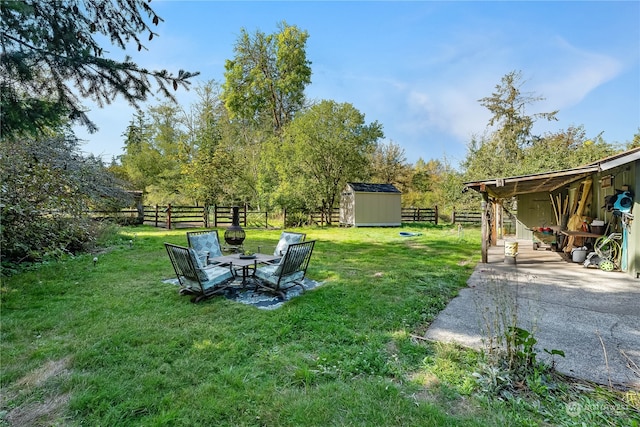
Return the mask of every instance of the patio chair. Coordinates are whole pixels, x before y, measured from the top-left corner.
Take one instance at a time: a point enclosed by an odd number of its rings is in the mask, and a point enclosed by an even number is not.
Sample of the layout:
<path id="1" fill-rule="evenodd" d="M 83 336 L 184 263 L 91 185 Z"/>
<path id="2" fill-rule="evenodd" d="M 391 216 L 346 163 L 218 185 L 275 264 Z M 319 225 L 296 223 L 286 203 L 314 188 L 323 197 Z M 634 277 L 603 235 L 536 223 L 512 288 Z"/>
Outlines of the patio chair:
<path id="1" fill-rule="evenodd" d="M 306 237 L 306 233 L 300 233 L 284 231 L 281 234 L 279 241 L 274 251 L 273 255 L 279 257 L 274 260 L 269 262 L 269 264 L 275 264 L 279 263 L 282 257 L 286 252 L 288 247 L 290 244 L 299 243 L 304 241 Z"/>
<path id="2" fill-rule="evenodd" d="M 257 287 L 285 298 L 285 291 L 295 286 L 300 286 L 304 292 L 304 288 L 302 282 L 305 277 L 310 258 L 315 244 L 315 240 L 290 244 L 287 249 L 283 257 L 277 265 L 267 265 L 257 268 L 254 275 L 259 279 L 257 282 Z"/>
<path id="3" fill-rule="evenodd" d="M 185 295 L 193 295 L 192 302 L 196 303 L 212 296 L 223 292 L 231 283 L 235 279 L 231 264 L 227 267 L 214 266 L 210 267 L 204 267 L 201 263 L 194 249 L 166 243 L 164 243 L 180 285 L 180 294 Z"/>
<path id="4" fill-rule="evenodd" d="M 223 256 L 219 238 L 218 231 L 214 229 L 212 230 L 189 232 L 186 233 L 187 241 L 189 247 L 195 250 L 203 266 L 206 266 L 211 263 L 210 258 L 219 256 Z M 214 263 L 212 264 L 223 265 L 219 263 Z"/>

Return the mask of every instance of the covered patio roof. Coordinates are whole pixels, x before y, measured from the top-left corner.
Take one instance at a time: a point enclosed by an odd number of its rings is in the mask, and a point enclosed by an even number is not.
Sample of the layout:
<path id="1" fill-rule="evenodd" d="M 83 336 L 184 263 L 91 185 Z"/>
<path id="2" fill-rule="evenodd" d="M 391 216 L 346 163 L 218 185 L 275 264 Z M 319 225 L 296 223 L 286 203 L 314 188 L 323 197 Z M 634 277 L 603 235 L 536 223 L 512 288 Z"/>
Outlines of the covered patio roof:
<path id="1" fill-rule="evenodd" d="M 491 196 L 496 198 L 503 199 L 509 198 L 519 194 L 523 194 L 541 192 L 551 192 L 561 187 L 579 179 L 586 177 L 595 172 L 599 171 L 599 166 L 585 166 L 585 167 L 552 172 L 504 178 L 499 178 L 483 181 L 469 182 L 465 183 L 465 187 L 482 193 L 486 192 Z"/>
<path id="2" fill-rule="evenodd" d="M 593 173 L 603 171 L 640 159 L 640 146 L 631 150 L 608 157 L 587 165 L 575 168 L 564 170 L 504 178 L 496 178 L 485 180 L 468 182 L 464 183 L 465 189 L 471 189 L 483 193 L 487 193 L 494 198 L 505 199 L 516 195 L 540 192 L 552 192 L 574 181 L 587 177 Z"/>

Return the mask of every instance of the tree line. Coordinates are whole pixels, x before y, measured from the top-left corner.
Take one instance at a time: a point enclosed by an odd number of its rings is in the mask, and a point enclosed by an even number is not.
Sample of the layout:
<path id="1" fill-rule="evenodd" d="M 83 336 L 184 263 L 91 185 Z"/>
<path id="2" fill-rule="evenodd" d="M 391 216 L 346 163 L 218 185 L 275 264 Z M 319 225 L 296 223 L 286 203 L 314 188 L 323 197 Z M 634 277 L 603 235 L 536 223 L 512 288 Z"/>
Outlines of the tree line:
<path id="1" fill-rule="evenodd" d="M 136 189 L 144 190 L 147 203 L 214 204 L 247 204 L 255 208 L 269 210 L 279 209 L 328 212 L 338 204 L 340 193 L 348 181 L 360 181 L 396 184 L 403 192 L 405 205 L 423 206 L 443 200 L 442 182 L 444 174 L 453 172 L 453 168 L 439 160 L 419 161 L 414 165 L 407 164 L 405 151 L 393 141 L 385 143 L 382 125 L 376 121 L 367 124 L 364 115 L 349 103 L 339 103 L 332 100 L 308 100 L 304 90 L 310 82 L 311 68 L 306 56 L 307 32 L 282 22 L 275 34 L 251 33 L 244 29 L 234 47 L 234 58 L 225 62 L 225 82 L 208 81 L 196 87 L 197 101 L 188 107 L 163 102 L 133 116 L 124 135 L 124 154 L 112 162 L 109 169 Z"/>
<path id="2" fill-rule="evenodd" d="M 457 168 L 444 159 L 419 160 L 409 165 L 400 142 L 385 142 L 382 123 L 369 121 L 351 103 L 306 99 L 305 88 L 311 83 L 312 69 L 306 54 L 307 31 L 282 21 L 273 35 L 242 29 L 231 58 L 225 62 L 224 82 L 207 81 L 196 86 L 197 102 L 187 107 L 176 103 L 171 91 L 189 87 L 197 72 L 144 69 L 125 56 L 121 61 L 108 56 L 97 40 L 106 39 L 120 49 L 146 50 L 162 20 L 144 0 L 67 0 L 52 3 L 35 0 L 0 1 L 3 25 L 0 33 L 1 153 L 2 262 L 38 261 L 50 256 L 85 250 L 99 232 L 83 213 L 90 207 L 124 206 L 130 203 L 127 190 L 144 190 L 147 203 L 247 204 L 257 209 L 322 210 L 328 212 L 338 204 L 341 190 L 348 181 L 392 183 L 402 189 L 404 206 L 439 206 L 442 212 L 479 205 L 473 195 L 461 193 L 463 181 L 568 168 L 612 154 L 624 148 L 604 141 L 601 135 L 589 138 L 581 125 L 545 135 L 531 133 L 536 120 L 556 120 L 556 112 L 529 115 L 526 108 L 543 98 L 522 92 L 524 82 L 521 72 L 507 72 L 491 95 L 478 101 L 493 114 L 484 134 L 472 137 L 465 160 Z M 83 155 L 70 125 L 80 123 L 92 131 L 96 130 L 81 102 L 88 97 L 104 107 L 119 95 L 138 108 L 123 134 L 124 154 L 107 165 L 97 158 Z M 142 109 L 154 87 L 167 101 Z M 638 133 L 627 146 L 640 144 Z"/>

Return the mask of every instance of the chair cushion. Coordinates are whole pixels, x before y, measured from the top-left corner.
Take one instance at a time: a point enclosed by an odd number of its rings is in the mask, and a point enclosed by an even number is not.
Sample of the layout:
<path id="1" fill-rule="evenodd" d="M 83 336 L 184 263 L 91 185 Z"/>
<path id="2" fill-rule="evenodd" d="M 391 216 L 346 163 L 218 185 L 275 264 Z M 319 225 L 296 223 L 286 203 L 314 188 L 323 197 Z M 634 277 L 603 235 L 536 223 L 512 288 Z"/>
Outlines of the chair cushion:
<path id="1" fill-rule="evenodd" d="M 276 247 L 274 252 L 274 256 L 283 256 L 287 249 L 290 244 L 302 242 L 304 237 L 302 234 L 294 233 L 282 232 L 280 239 Z"/>
<path id="2" fill-rule="evenodd" d="M 233 278 L 233 275 L 228 267 L 209 267 L 202 269 L 198 268 L 197 270 L 202 286 L 197 282 L 189 279 L 183 276 L 181 277 L 181 281 L 186 287 L 204 292 L 224 282 Z"/>
<path id="3" fill-rule="evenodd" d="M 215 232 L 202 234 L 192 235 L 189 238 L 189 242 L 191 247 L 196 250 L 203 263 L 206 263 L 206 252 L 209 252 L 209 256 L 212 257 L 222 256 L 221 250 L 217 235 Z"/>
<path id="4" fill-rule="evenodd" d="M 203 282 L 203 286 L 204 290 L 212 288 L 234 277 L 229 267 L 210 267 L 202 270 L 207 275 L 207 280 Z"/>
<path id="5" fill-rule="evenodd" d="M 258 268 L 255 273 L 258 278 L 268 282 L 274 285 L 278 283 L 279 275 L 279 265 L 268 265 L 263 267 Z M 298 271 L 294 273 L 283 277 L 282 278 L 279 285 L 283 285 L 292 282 L 298 281 L 304 278 L 304 271 Z"/>
<path id="6" fill-rule="evenodd" d="M 193 248 L 188 248 L 190 258 L 195 267 L 197 276 L 199 280 L 203 283 L 209 280 L 209 278 L 204 270 L 204 263 Z"/>

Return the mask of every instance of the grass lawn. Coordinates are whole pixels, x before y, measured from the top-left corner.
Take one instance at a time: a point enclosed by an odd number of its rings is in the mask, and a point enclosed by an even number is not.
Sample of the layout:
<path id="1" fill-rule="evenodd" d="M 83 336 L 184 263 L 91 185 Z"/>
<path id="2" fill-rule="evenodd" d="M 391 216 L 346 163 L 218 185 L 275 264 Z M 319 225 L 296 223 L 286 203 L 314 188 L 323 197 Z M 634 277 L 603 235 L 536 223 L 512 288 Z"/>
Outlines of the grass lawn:
<path id="1" fill-rule="evenodd" d="M 431 226 L 402 228 L 423 233 L 416 237 L 400 237 L 398 228 L 303 228 L 308 240 L 317 240 L 307 277 L 325 283 L 271 312 L 217 297 L 196 305 L 161 280 L 175 276 L 162 242 L 186 245 L 185 230 L 164 230 L 147 227 L 123 228 L 94 264 L 92 254 L 42 266 L 3 280 L 1 321 L 1 425 L 176 426 L 427 426 L 543 425 L 549 422 L 549 410 L 536 409 L 535 403 L 490 402 L 477 396 L 473 374 L 480 357 L 476 352 L 416 339 L 465 283 L 480 257 L 479 229 L 465 229 L 463 236 L 454 228 Z M 247 230 L 247 248 L 267 252 L 275 247 L 281 230 Z M 609 425 L 623 425 L 628 417 L 622 416 Z"/>

